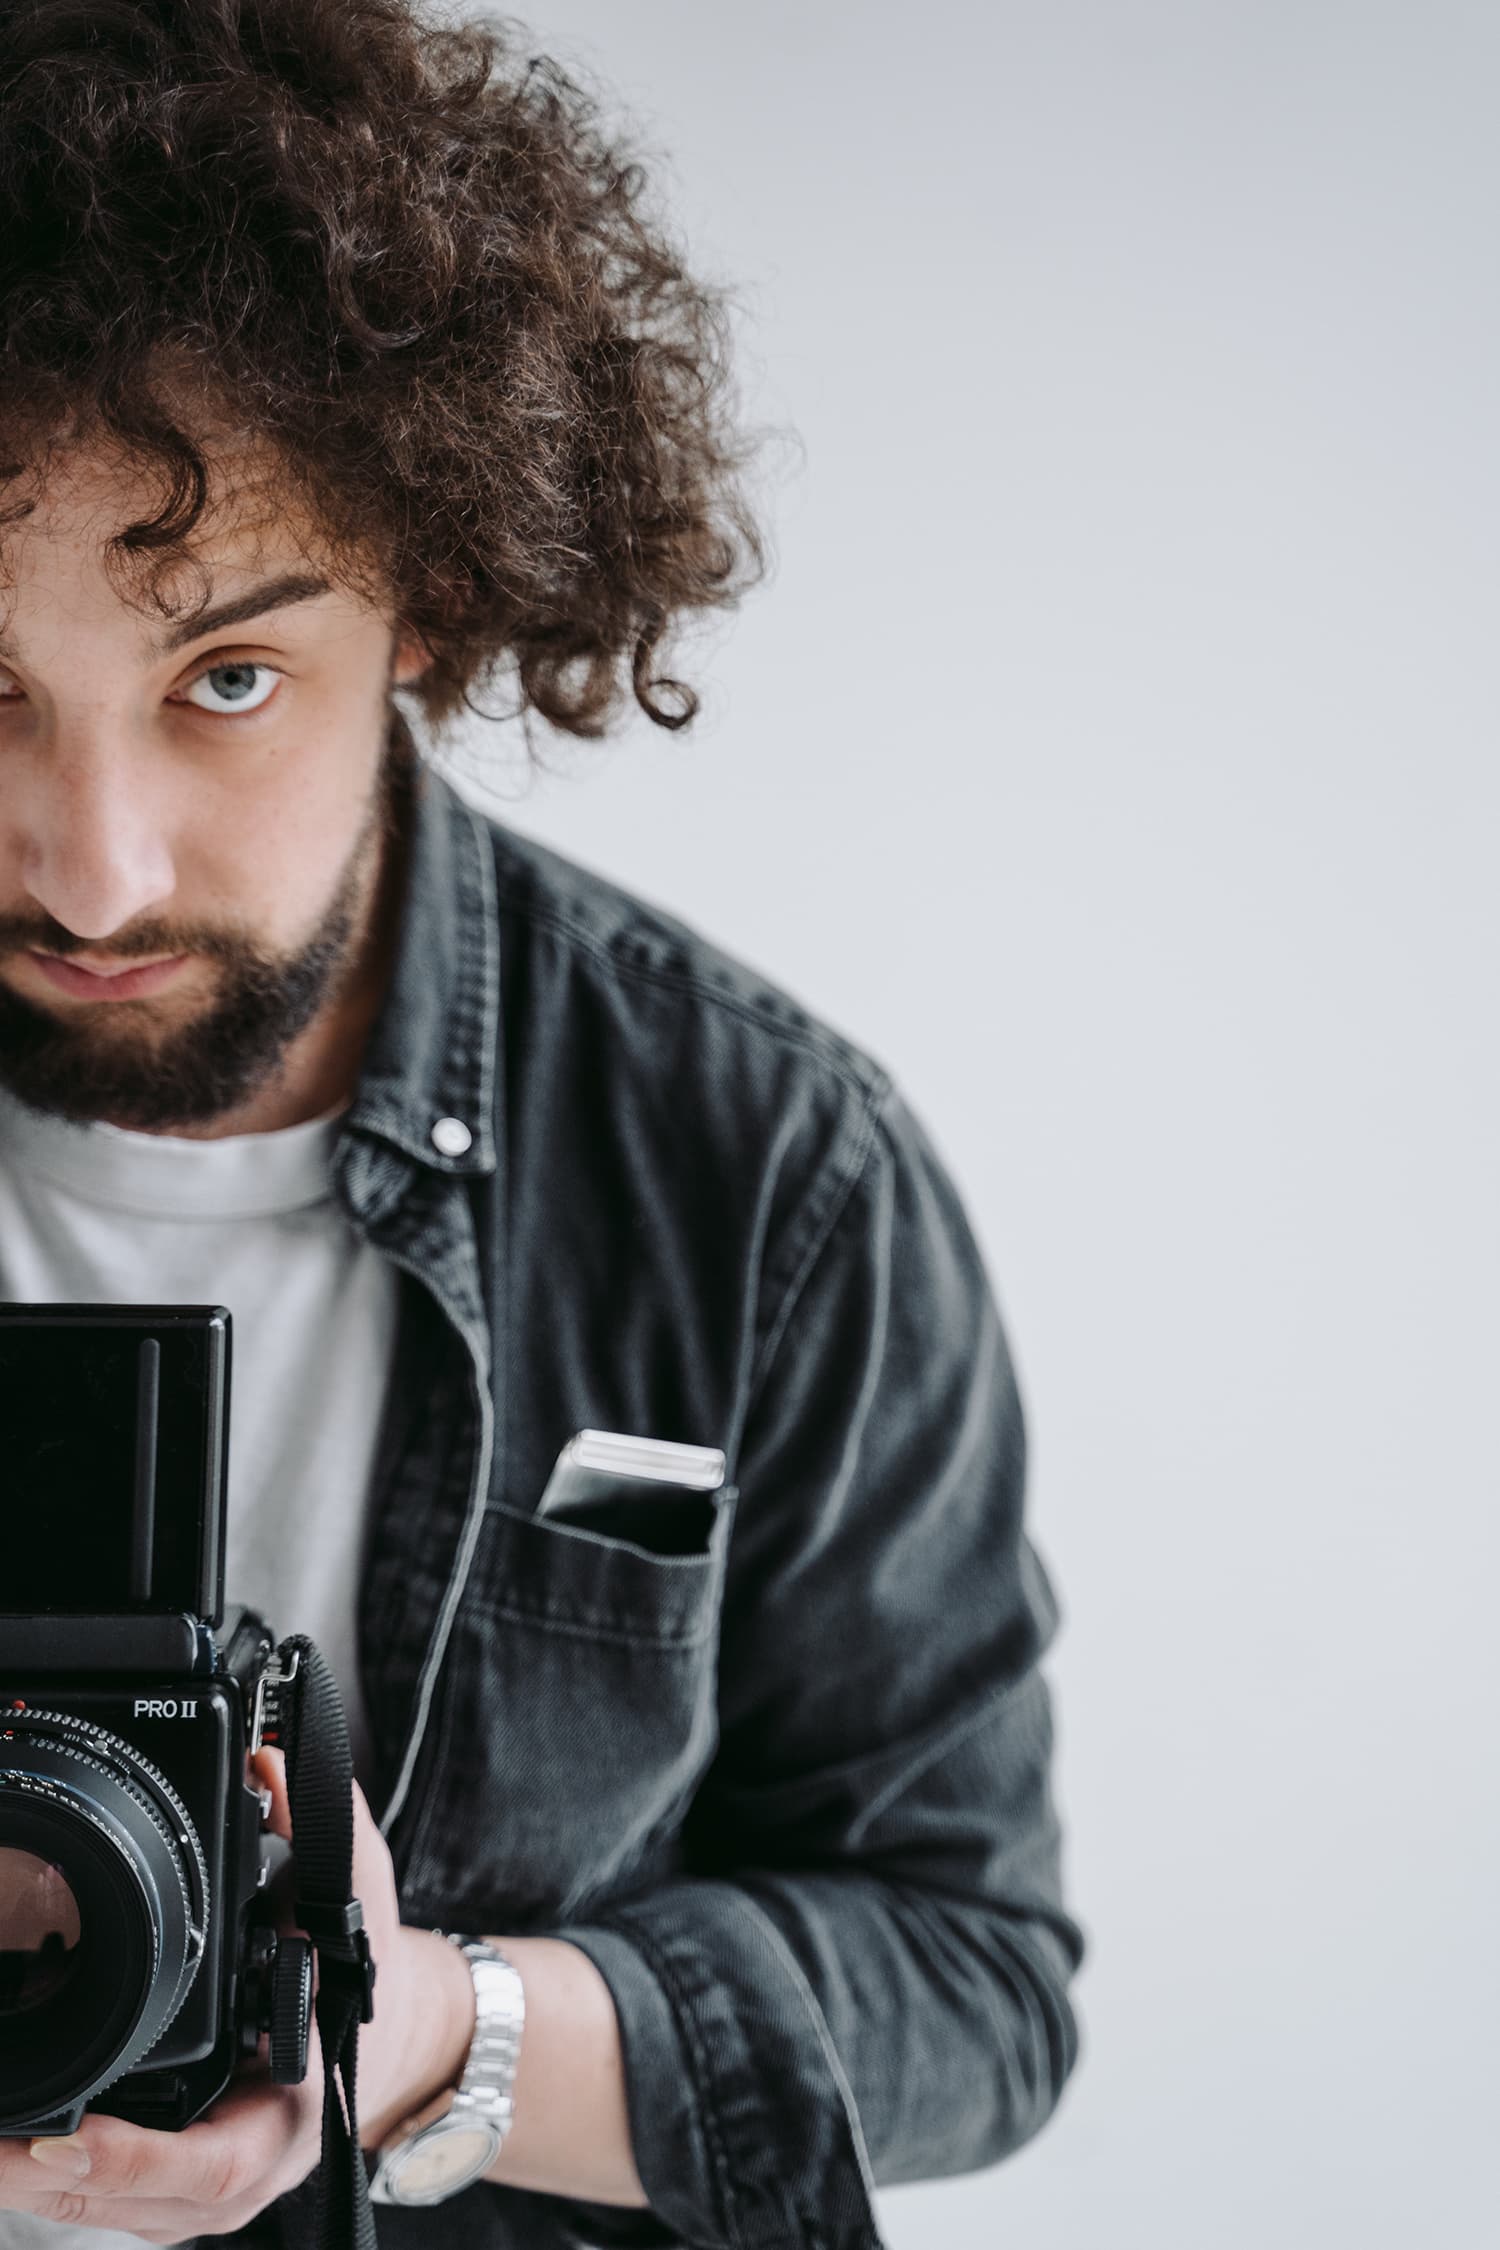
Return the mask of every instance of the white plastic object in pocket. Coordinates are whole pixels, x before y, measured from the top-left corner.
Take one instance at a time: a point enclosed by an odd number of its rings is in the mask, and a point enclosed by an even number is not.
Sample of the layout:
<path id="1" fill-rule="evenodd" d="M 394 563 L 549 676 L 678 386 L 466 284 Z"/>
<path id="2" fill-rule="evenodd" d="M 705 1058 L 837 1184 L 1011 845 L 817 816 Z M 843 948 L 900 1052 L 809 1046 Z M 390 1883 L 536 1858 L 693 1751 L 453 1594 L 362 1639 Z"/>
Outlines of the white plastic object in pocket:
<path id="1" fill-rule="evenodd" d="M 582 1506 L 627 1492 L 636 1496 L 682 1494 L 712 1495 L 724 1487 L 726 1460 L 721 1449 L 585 1428 L 563 1445 L 537 1506 L 537 1515 L 567 1516 Z"/>

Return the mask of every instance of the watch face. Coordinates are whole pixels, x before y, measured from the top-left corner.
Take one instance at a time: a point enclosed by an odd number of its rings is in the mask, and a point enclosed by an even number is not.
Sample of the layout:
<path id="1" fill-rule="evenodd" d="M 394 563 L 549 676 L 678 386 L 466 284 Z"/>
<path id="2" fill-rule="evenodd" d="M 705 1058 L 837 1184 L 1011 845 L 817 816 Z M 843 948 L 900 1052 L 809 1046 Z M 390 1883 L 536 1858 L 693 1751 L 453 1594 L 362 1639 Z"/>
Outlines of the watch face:
<path id="1" fill-rule="evenodd" d="M 480 2121 L 439 2126 L 418 2134 L 405 2152 L 400 2152 L 393 2163 L 390 2184 L 393 2194 L 403 2203 L 442 2199 L 481 2177 L 497 2152 L 501 2138 L 494 2128 Z"/>

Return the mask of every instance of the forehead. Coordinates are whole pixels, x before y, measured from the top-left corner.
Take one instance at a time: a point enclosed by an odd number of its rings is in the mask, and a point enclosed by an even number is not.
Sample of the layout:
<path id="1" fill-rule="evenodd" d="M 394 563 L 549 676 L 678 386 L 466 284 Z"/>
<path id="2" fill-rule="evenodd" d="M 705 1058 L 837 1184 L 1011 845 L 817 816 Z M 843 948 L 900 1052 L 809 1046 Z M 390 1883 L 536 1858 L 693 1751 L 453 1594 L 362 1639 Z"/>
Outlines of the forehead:
<path id="1" fill-rule="evenodd" d="M 175 494 L 173 476 L 163 460 L 131 453 L 116 441 L 70 439 L 65 431 L 55 435 L 17 467 L 6 505 L 25 504 L 14 530 L 29 538 L 98 548 L 133 525 L 183 515 L 193 488 L 186 474 Z M 204 473 L 203 503 L 185 549 L 205 554 L 242 542 L 316 539 L 316 528 L 304 505 L 299 502 L 290 468 L 268 447 L 195 437 Z"/>
<path id="2" fill-rule="evenodd" d="M 82 444 L 51 451 L 22 470 L 2 497 L 7 510 L 25 507 L 0 529 L 0 633 L 36 607 L 63 601 L 103 612 L 120 609 L 132 612 L 143 635 L 156 641 L 209 608 L 255 584 L 282 577 L 325 580 L 328 589 L 352 592 L 323 532 L 273 457 L 249 447 L 203 449 L 208 481 L 200 517 L 188 534 L 163 545 L 141 541 L 134 528 L 181 519 L 184 510 L 164 469 L 101 446 Z"/>

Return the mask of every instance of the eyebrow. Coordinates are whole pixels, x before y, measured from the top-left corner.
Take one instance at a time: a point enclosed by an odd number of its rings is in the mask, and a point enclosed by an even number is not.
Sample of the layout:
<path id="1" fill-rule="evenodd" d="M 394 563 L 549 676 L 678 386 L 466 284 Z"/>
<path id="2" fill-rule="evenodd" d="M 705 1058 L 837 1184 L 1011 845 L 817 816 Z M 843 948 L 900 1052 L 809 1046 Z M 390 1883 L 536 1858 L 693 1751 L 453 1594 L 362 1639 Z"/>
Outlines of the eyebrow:
<path id="1" fill-rule="evenodd" d="M 256 619 L 267 612 L 316 598 L 331 589 L 329 579 L 302 573 L 285 573 L 247 590 L 244 594 L 211 608 L 204 609 L 172 625 L 156 643 L 159 653 L 168 654 L 208 634 Z"/>
<path id="2" fill-rule="evenodd" d="M 173 624 L 153 642 L 157 654 L 166 655 L 214 632 L 251 621 L 267 613 L 316 598 L 332 589 L 329 579 L 305 573 L 287 572 L 272 578 L 223 603 L 197 611 Z M 9 642 L 0 637 L 0 656 L 16 653 Z"/>

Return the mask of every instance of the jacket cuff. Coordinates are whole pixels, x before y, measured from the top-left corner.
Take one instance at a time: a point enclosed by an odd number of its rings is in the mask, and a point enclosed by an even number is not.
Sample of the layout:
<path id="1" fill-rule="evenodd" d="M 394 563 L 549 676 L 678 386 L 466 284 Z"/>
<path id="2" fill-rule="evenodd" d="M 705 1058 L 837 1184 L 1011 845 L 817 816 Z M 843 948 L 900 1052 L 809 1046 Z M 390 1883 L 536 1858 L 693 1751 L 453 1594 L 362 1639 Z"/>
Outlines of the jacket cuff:
<path id="1" fill-rule="evenodd" d="M 749 1896 L 731 1883 L 707 1879 L 666 1882 L 639 1899 L 600 1911 L 588 1922 L 549 1931 L 589 1955 L 610 1988 L 619 2021 L 634 2161 L 652 2210 L 699 2250 L 882 2250 L 873 2204 L 874 2185 L 854 2101 L 822 2011 L 782 1934 Z"/>

